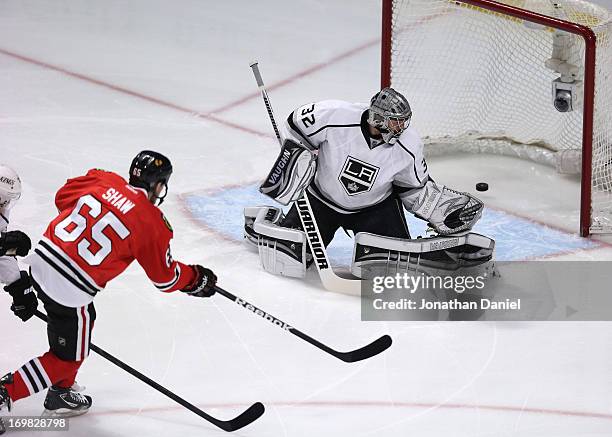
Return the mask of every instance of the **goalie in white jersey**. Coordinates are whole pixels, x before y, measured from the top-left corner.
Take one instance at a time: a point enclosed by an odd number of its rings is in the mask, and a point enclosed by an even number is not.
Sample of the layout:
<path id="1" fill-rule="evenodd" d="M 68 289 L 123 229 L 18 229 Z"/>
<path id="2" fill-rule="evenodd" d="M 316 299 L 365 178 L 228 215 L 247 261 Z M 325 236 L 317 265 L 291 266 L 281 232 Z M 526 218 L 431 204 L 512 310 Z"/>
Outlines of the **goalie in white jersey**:
<path id="1" fill-rule="evenodd" d="M 370 104 L 352 103 L 336 100 L 327 100 L 303 105 L 292 112 L 284 123 L 285 140 L 280 156 L 260 189 L 265 194 L 286 205 L 296 200 L 306 191 L 324 244 L 328 246 L 338 228 L 399 239 L 409 239 L 410 235 L 403 210 L 404 209 L 427 221 L 439 234 L 446 235 L 469 230 L 479 218 L 483 207 L 482 202 L 467 193 L 459 193 L 437 184 L 430 178 L 423 152 L 423 143 L 417 132 L 410 125 L 412 112 L 406 97 L 391 88 L 384 88 L 372 98 Z M 294 204 L 284 218 L 279 208 L 246 208 L 245 213 L 245 238 L 259 245 L 262 262 L 266 270 L 290 276 L 302 276 L 304 271 L 298 263 L 292 268 L 291 260 L 283 260 L 283 256 L 291 257 L 303 264 L 298 250 L 305 239 L 280 229 L 287 228 L 301 231 L 302 227 L 298 210 Z M 269 257 L 269 249 L 273 243 L 275 254 Z M 262 254 L 262 245 L 268 251 Z"/>
<path id="2" fill-rule="evenodd" d="M 307 188 L 324 244 L 328 245 L 337 229 L 341 226 L 357 232 L 371 232 L 392 237 L 409 238 L 409 233 L 399 198 L 396 194 L 418 187 L 422 187 L 429 178 L 427 167 L 423 154 L 423 144 L 417 133 L 409 125 L 412 113 L 406 98 L 388 88 L 373 98 L 372 109 L 364 104 L 328 100 L 302 106 L 291 113 L 286 122 L 287 136 L 312 149 L 317 151 L 317 168 L 312 182 Z M 386 100 L 394 100 L 394 117 L 388 117 L 387 122 L 380 120 L 376 108 Z M 300 222 L 294 206 L 282 224 L 293 227 Z"/>

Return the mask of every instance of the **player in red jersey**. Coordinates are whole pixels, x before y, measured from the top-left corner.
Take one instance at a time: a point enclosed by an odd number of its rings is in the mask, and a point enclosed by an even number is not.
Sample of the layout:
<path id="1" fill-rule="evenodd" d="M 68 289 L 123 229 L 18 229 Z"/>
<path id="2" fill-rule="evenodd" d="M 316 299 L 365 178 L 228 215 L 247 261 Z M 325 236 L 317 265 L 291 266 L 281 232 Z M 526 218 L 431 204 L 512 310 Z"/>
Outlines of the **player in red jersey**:
<path id="1" fill-rule="evenodd" d="M 86 175 L 69 180 L 57 193 L 55 201 L 60 214 L 52 220 L 35 250 L 30 269 L 31 281 L 48 315 L 48 337 L 50 350 L 0 380 L 0 410 L 4 391 L 4 405 L 9 406 L 13 402 L 48 388 L 45 404 L 45 416 L 72 416 L 85 413 L 92 406 L 91 396 L 84 396 L 73 387 L 79 367 L 88 355 L 92 331 L 96 314 L 93 302 L 95 295 L 104 289 L 108 281 L 118 276 L 136 259 L 154 285 L 163 292 L 181 291 L 195 297 L 211 297 L 215 292 L 216 277 L 212 271 L 199 265 L 189 265 L 173 260 L 170 249 L 173 231 L 170 225 L 156 205 L 162 203 L 166 195 L 172 166 L 168 158 L 158 152 L 142 151 L 131 163 L 129 183 L 117 174 L 100 170 L 90 170 Z"/>

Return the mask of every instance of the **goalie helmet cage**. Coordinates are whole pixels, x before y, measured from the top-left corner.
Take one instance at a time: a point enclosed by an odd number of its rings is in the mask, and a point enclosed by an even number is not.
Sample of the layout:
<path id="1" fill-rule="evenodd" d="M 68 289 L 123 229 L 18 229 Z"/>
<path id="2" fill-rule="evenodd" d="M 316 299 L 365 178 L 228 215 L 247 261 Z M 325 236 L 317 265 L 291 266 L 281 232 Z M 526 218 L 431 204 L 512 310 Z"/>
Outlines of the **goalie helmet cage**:
<path id="1" fill-rule="evenodd" d="M 612 232 L 612 25 L 609 12 L 605 8 L 580 0 L 506 0 L 499 2 L 488 0 L 382 0 L 381 87 L 392 86 L 406 95 L 414 111 L 413 122 L 426 143 L 426 154 L 446 153 L 450 150 L 506 154 L 562 167 L 574 166 L 581 174 L 580 235 Z M 573 112 L 558 112 L 553 104 L 554 85 L 560 82 L 573 93 Z"/>

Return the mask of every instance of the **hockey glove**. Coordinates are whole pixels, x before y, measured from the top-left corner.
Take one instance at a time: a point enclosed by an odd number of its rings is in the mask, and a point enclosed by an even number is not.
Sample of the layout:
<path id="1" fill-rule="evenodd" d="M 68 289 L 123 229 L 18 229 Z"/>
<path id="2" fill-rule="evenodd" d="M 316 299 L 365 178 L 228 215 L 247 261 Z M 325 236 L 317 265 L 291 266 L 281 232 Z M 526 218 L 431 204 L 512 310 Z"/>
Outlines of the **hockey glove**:
<path id="1" fill-rule="evenodd" d="M 429 181 L 421 188 L 401 196 L 402 201 L 406 207 L 417 216 L 428 221 L 431 227 L 441 235 L 449 235 L 469 231 L 480 218 L 484 205 L 479 199 L 468 193 L 456 191 Z"/>
<path id="2" fill-rule="evenodd" d="M 11 255 L 15 254 L 22 257 L 27 255 L 31 248 L 31 240 L 23 231 L 9 231 L 0 233 L 0 256 L 4 256 L 8 251 L 14 250 L 14 253 L 10 253 Z"/>
<path id="3" fill-rule="evenodd" d="M 30 277 L 26 271 L 20 271 L 21 278 L 16 281 L 4 287 L 4 290 L 8 292 L 13 298 L 13 304 L 11 305 L 11 309 L 15 315 L 25 322 L 33 316 L 38 306 L 38 299 L 32 287 Z"/>
<path id="4" fill-rule="evenodd" d="M 272 169 L 259 189 L 261 193 L 270 197 L 283 205 L 288 205 L 300 198 L 306 188 L 314 177 L 316 169 L 316 155 L 301 144 L 290 139 L 286 139 L 283 144 L 280 154 Z"/>
<path id="5" fill-rule="evenodd" d="M 196 271 L 196 277 L 193 282 L 181 290 L 183 292 L 191 296 L 198 297 L 212 297 L 215 293 L 215 287 L 217 279 L 216 275 L 211 270 L 199 265 L 192 265 L 191 267 Z"/>
<path id="6" fill-rule="evenodd" d="M 482 211 L 482 204 L 474 202 L 465 204 L 463 207 L 452 212 L 444 219 L 444 224 L 448 229 L 453 230 L 463 227 L 463 229 L 472 229 L 463 226 L 467 224 L 473 224 L 479 219 Z"/>

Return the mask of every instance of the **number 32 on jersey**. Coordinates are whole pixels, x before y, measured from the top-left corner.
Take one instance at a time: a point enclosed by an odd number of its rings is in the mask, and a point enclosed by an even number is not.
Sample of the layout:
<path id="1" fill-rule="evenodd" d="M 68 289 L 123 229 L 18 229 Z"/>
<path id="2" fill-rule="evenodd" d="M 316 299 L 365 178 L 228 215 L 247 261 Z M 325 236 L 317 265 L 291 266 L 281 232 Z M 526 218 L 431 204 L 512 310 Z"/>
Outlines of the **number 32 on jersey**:
<path id="1" fill-rule="evenodd" d="M 301 121 L 304 125 L 306 129 L 307 128 L 314 125 L 315 123 L 315 117 L 313 113 L 315 108 L 315 104 L 313 103 L 310 107 L 301 109 L 301 117 L 302 115 Z"/>

